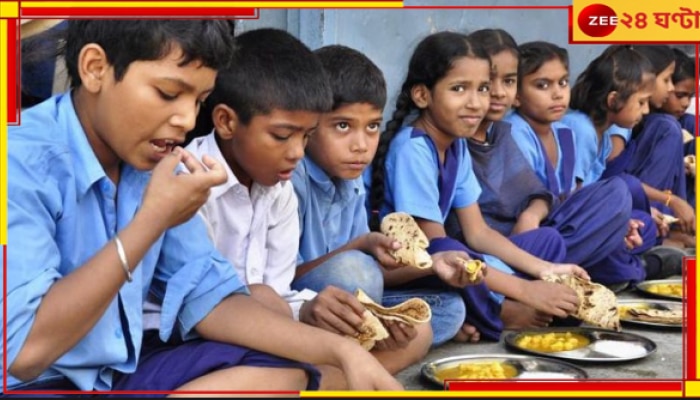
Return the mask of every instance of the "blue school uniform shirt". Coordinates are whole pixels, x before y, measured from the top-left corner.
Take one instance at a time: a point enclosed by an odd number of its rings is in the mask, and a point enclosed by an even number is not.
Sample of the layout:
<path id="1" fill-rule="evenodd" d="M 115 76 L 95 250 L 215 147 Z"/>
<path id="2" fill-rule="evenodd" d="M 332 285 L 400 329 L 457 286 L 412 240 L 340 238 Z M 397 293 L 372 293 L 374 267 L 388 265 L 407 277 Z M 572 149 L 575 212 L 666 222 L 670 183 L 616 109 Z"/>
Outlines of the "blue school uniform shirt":
<path id="1" fill-rule="evenodd" d="M 577 110 L 573 110 L 566 113 L 560 122 L 572 129 L 574 135 L 576 148 L 576 169 L 577 173 L 576 177 L 581 180 L 584 186 L 598 181 L 601 177 L 606 167 L 606 161 L 612 150 L 612 144 L 609 133 L 604 133 L 600 142 L 594 125 L 590 118 L 585 114 Z"/>
<path id="2" fill-rule="evenodd" d="M 440 164 L 436 146 L 430 137 L 420 129 L 408 126 L 401 129 L 392 140 L 385 160 L 385 182 L 384 201 L 379 211 L 380 219 L 390 213 L 397 211 L 405 212 L 415 217 L 435 221 L 443 225 L 451 208 L 464 208 L 477 202 L 482 191 L 472 167 L 472 162 L 465 139 L 456 139 L 447 150 L 444 165 Z M 486 263 L 511 274 L 513 270 L 499 259 L 491 255 L 483 254 Z M 371 184 L 371 167 L 364 172 L 366 191 Z"/>
<path id="3" fill-rule="evenodd" d="M 440 165 L 436 147 L 431 138 L 422 130 L 409 126 L 401 129 L 392 140 L 385 162 L 385 190 L 384 203 L 379 211 L 380 219 L 389 213 L 397 211 L 406 212 L 416 217 L 444 224 L 450 208 L 464 208 L 476 202 L 482 192 L 472 168 L 472 163 L 465 140 L 456 139 L 447 150 L 444 165 Z M 371 171 L 369 167 L 365 172 L 365 178 L 371 177 Z M 366 179 L 366 185 L 371 184 L 370 179 Z"/>
<path id="4" fill-rule="evenodd" d="M 295 169 L 292 178 L 292 182 L 299 202 L 300 234 L 300 245 L 297 260 L 297 265 L 313 260 L 341 247 L 359 236 L 369 232 L 367 217 L 364 206 L 365 198 L 365 191 L 361 177 L 351 180 L 331 179 L 322 168 L 307 156 L 303 158 Z"/>
<path id="5" fill-rule="evenodd" d="M 696 128 L 695 123 L 695 115 L 693 114 L 686 113 L 679 118 L 679 122 L 681 125 L 682 129 L 686 130 L 690 133 L 694 135 L 695 133 Z"/>
<path id="6" fill-rule="evenodd" d="M 506 117 L 506 121 L 511 124 L 511 136 L 542 183 L 548 188 L 558 187 L 562 193 L 569 193 L 576 189 L 576 179 L 572 179 L 568 188 L 564 188 L 563 175 L 562 170 L 564 166 L 562 162 L 563 158 L 561 141 L 556 133 L 554 136 L 557 146 L 558 155 L 557 160 L 557 165 L 553 166 L 557 181 L 555 186 L 549 181 L 546 169 L 546 165 L 548 158 L 538 136 L 529 124 L 518 112 L 510 114 Z M 574 153 L 576 156 L 576 161 L 574 165 L 574 177 L 581 179 L 585 174 L 581 169 L 581 165 L 578 161 L 578 157 L 580 153 L 577 149 L 577 140 L 574 140 Z M 551 125 L 552 132 L 556 132 L 560 129 L 569 128 L 561 122 L 553 122 Z M 572 129 L 574 138 L 578 133 Z"/>
<path id="7" fill-rule="evenodd" d="M 22 112 L 22 126 L 8 128 L 8 175 L 7 311 L 7 361 L 8 365 L 13 363 L 28 335 L 43 297 L 55 282 L 82 266 L 132 220 L 141 202 L 150 174 L 138 171 L 128 165 L 123 165 L 118 189 L 108 178 L 93 151 L 77 117 L 70 94 L 62 94 Z M 248 292 L 228 262 L 214 250 L 201 219 L 195 218 L 165 232 L 151 247 L 134 271 L 133 282 L 126 282 L 89 333 L 38 378 L 44 380 L 63 375 L 83 390 L 110 390 L 114 370 L 129 373 L 135 370 L 142 343 L 142 306 L 152 284 L 151 294 L 163 302 L 160 337 L 166 341 L 174 332 L 184 339 L 194 337 L 193 327 L 224 298 L 233 292 Z M 18 389 L 21 382 L 8 374 L 8 387 Z"/>

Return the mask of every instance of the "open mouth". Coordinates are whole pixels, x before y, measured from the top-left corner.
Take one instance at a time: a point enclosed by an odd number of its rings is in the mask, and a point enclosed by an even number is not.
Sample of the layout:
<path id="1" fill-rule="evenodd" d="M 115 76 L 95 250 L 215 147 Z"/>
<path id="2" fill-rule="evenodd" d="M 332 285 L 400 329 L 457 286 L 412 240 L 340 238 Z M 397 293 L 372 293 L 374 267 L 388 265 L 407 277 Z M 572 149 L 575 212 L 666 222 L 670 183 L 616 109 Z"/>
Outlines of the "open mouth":
<path id="1" fill-rule="evenodd" d="M 149 142 L 154 150 L 159 153 L 170 153 L 177 143 L 173 140 L 165 139 L 156 139 Z"/>

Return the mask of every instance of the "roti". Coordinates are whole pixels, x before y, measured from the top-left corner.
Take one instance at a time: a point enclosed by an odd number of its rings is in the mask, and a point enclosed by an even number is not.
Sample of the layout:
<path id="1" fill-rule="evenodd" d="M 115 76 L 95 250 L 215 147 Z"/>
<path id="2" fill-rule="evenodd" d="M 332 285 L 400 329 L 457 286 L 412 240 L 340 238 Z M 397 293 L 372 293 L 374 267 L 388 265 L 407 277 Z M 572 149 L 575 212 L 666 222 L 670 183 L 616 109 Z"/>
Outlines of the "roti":
<path id="1" fill-rule="evenodd" d="M 390 253 L 398 263 L 422 269 L 426 269 L 432 267 L 432 259 L 430 255 L 426 250 L 429 246 L 429 240 L 411 215 L 401 212 L 394 212 L 386 215 L 382 220 L 380 227 L 381 232 L 391 238 L 401 243 L 401 248 Z"/>
<path id="2" fill-rule="evenodd" d="M 347 336 L 356 339 L 364 349 L 368 351 L 372 349 L 377 342 L 386 338 L 389 337 L 389 333 L 378 318 L 368 310 L 365 310 L 363 314 L 363 323 L 360 329 L 360 333 L 356 336 Z"/>
<path id="3" fill-rule="evenodd" d="M 663 222 L 667 224 L 667 225 L 671 225 L 679 221 L 679 219 L 671 215 L 667 214 L 662 214 L 662 216 Z"/>
<path id="4" fill-rule="evenodd" d="M 387 320 L 403 322 L 408 324 L 413 325 L 430 321 L 432 315 L 431 310 L 427 302 L 419 298 L 413 298 L 392 307 L 384 307 L 376 303 L 361 289 L 357 289 L 355 294 L 358 299 L 366 308 L 363 314 L 363 323 L 360 329 L 360 333 L 355 336 L 348 336 L 358 341 L 362 347 L 369 351 L 373 348 L 377 341 L 385 339 L 389 337 L 389 333 L 380 320 Z"/>
<path id="5" fill-rule="evenodd" d="M 431 309 L 428 303 L 422 299 L 418 298 L 412 298 L 394 306 L 390 307 L 384 307 L 374 302 L 362 289 L 357 289 L 355 295 L 362 304 L 377 317 L 381 319 L 404 322 L 413 325 L 421 323 L 429 322 L 432 316 Z"/>
<path id="6" fill-rule="evenodd" d="M 683 141 L 684 144 L 689 142 L 692 141 L 695 137 L 694 135 L 687 130 L 686 129 L 682 129 L 682 133 Z"/>
<path id="7" fill-rule="evenodd" d="M 621 331 L 616 295 L 609 289 L 602 285 L 588 281 L 573 275 L 567 274 L 553 274 L 542 278 L 546 281 L 563 284 L 573 289 L 577 294 L 579 301 L 579 306 L 573 316 L 589 324 L 612 330 Z"/>
<path id="8" fill-rule="evenodd" d="M 640 321 L 673 324 L 682 324 L 683 320 L 683 314 L 682 310 L 664 310 L 640 308 L 631 308 L 627 310 L 629 315 Z"/>
<path id="9" fill-rule="evenodd" d="M 468 259 L 458 258 L 459 262 L 462 263 L 468 275 L 471 282 L 476 282 L 478 278 L 479 272 L 483 269 L 485 265 L 482 261 L 474 259 Z"/>
<path id="10" fill-rule="evenodd" d="M 693 170 L 695 170 L 696 166 L 696 156 L 694 155 L 688 155 L 684 157 L 684 162 Z"/>

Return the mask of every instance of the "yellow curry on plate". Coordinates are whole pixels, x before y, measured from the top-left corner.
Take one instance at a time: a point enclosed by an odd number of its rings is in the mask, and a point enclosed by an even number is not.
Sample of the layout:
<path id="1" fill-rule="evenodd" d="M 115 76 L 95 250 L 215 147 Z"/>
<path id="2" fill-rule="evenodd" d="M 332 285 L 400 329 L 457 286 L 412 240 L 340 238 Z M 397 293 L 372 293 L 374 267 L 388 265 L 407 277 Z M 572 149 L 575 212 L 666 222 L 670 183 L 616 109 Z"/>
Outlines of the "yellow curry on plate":
<path id="1" fill-rule="evenodd" d="M 521 348 L 534 351 L 549 353 L 573 350 L 584 347 L 590 344 L 590 340 L 583 335 L 570 332 L 551 332 L 540 334 L 524 334 L 516 340 L 516 344 Z"/>
<path id="2" fill-rule="evenodd" d="M 504 362 L 482 362 L 478 363 L 463 363 L 456 366 L 442 369 L 435 372 L 435 376 L 438 380 L 443 381 L 447 379 L 507 379 L 514 378 L 518 373 L 516 367 Z"/>

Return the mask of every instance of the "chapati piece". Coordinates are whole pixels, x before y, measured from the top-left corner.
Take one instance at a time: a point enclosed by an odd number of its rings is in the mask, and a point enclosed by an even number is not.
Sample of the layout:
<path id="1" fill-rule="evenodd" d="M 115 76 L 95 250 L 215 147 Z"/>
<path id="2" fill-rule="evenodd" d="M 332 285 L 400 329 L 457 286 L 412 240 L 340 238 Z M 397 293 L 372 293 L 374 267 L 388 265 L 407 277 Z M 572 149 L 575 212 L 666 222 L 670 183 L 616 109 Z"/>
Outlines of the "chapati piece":
<path id="1" fill-rule="evenodd" d="M 401 243 L 401 248 L 390 253 L 398 263 L 424 269 L 432 267 L 432 259 L 430 255 L 426 250 L 429 246 L 429 241 L 419 226 L 411 215 L 401 212 L 394 212 L 386 215 L 382 220 L 380 227 L 382 233 Z"/>
<path id="2" fill-rule="evenodd" d="M 546 281 L 563 284 L 573 289 L 577 294 L 579 301 L 579 306 L 573 316 L 589 324 L 612 330 L 621 331 L 619 312 L 617 305 L 617 297 L 611 290 L 602 285 L 588 281 L 571 274 L 552 274 L 542 278 Z"/>
<path id="3" fill-rule="evenodd" d="M 427 302 L 419 298 L 412 298 L 394 306 L 390 307 L 384 307 L 374 302 L 362 289 L 357 289 L 355 295 L 362 304 L 377 317 L 381 319 L 403 322 L 412 325 L 429 322 L 432 316 L 431 308 Z"/>
<path id="4" fill-rule="evenodd" d="M 358 341 L 364 349 L 368 351 L 372 349 L 378 340 L 379 341 L 389 337 L 389 333 L 378 318 L 368 310 L 365 310 L 363 314 L 363 323 L 360 329 L 360 333 L 356 336 L 348 336 Z"/>
<path id="5" fill-rule="evenodd" d="M 662 218 L 664 222 L 668 225 L 670 225 L 675 223 L 679 221 L 679 218 L 673 216 L 668 214 L 662 214 Z"/>
<path id="6" fill-rule="evenodd" d="M 470 282 L 476 282 L 478 278 L 479 272 L 484 268 L 485 264 L 480 260 L 472 259 L 468 259 L 458 258 L 459 262 L 463 265 L 468 274 Z"/>
<path id="7" fill-rule="evenodd" d="M 689 142 L 693 140 L 695 136 L 687 130 L 686 129 L 682 129 L 682 133 L 683 141 L 684 144 Z"/>
<path id="8" fill-rule="evenodd" d="M 683 314 L 682 310 L 663 310 L 643 308 L 630 308 L 626 312 L 640 321 L 671 324 L 683 324 Z"/>
<path id="9" fill-rule="evenodd" d="M 691 154 L 684 157 L 684 163 L 689 165 L 689 167 L 693 170 L 695 170 L 696 166 L 696 156 Z"/>

